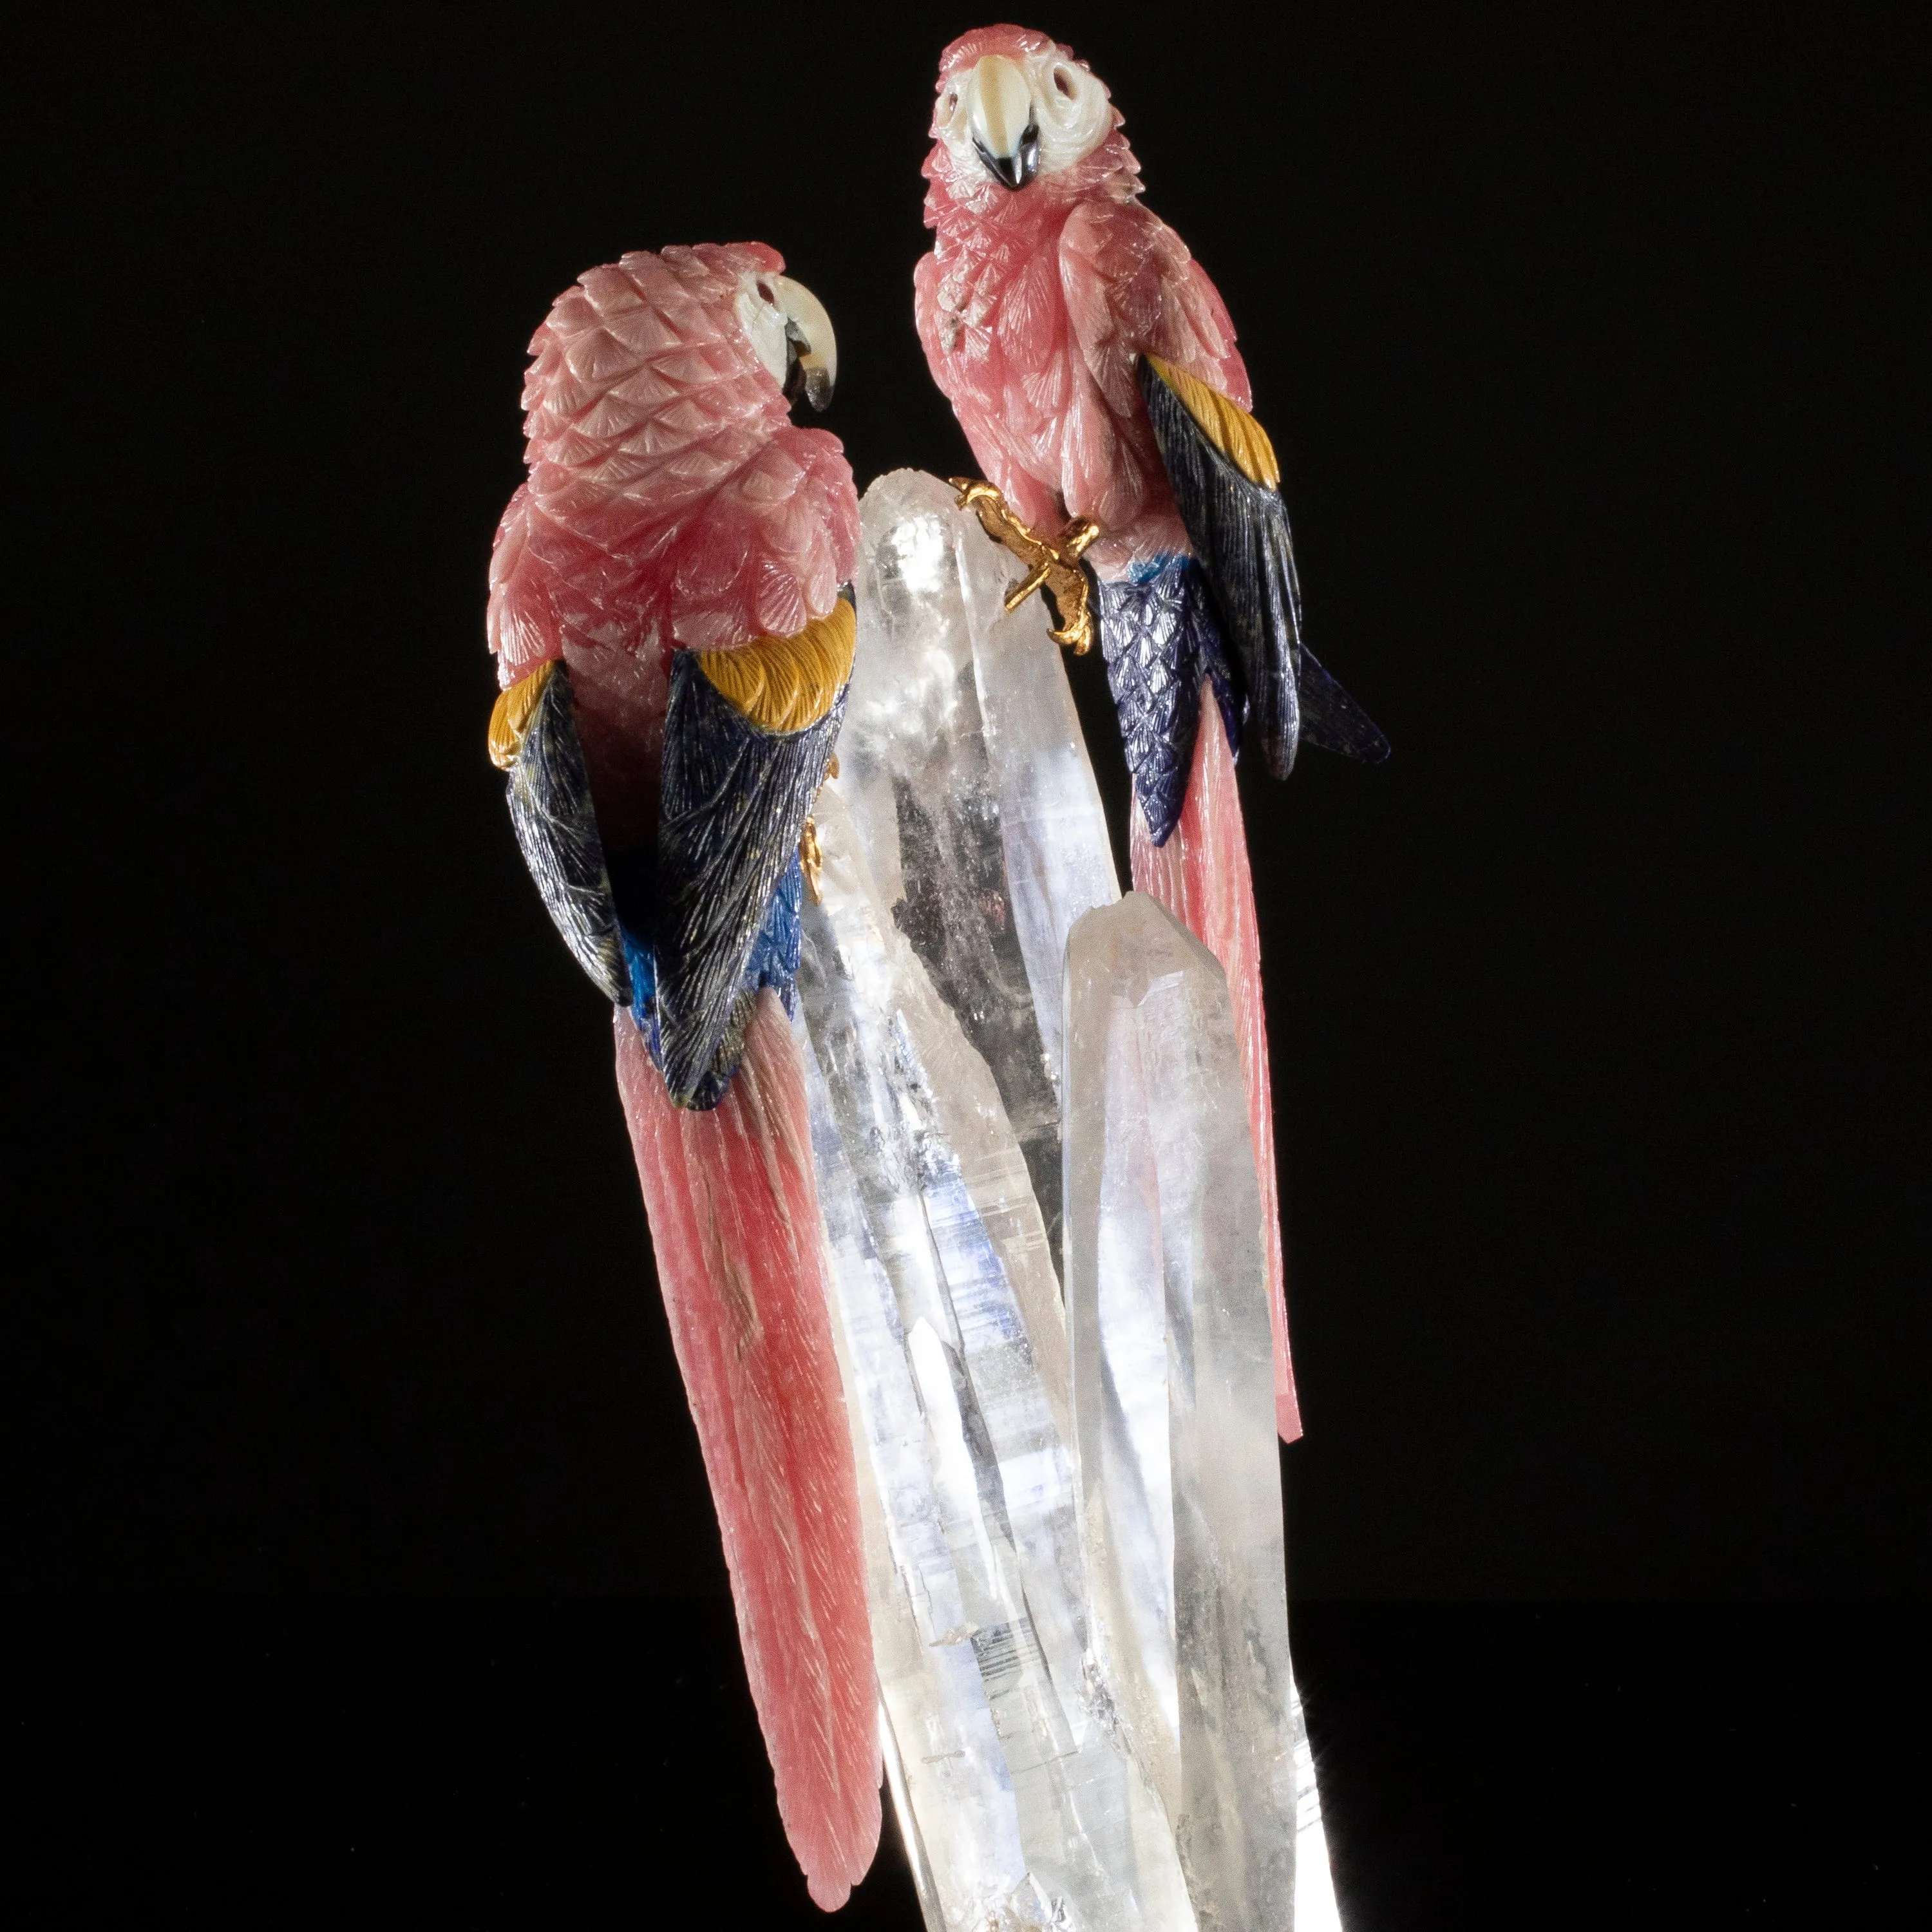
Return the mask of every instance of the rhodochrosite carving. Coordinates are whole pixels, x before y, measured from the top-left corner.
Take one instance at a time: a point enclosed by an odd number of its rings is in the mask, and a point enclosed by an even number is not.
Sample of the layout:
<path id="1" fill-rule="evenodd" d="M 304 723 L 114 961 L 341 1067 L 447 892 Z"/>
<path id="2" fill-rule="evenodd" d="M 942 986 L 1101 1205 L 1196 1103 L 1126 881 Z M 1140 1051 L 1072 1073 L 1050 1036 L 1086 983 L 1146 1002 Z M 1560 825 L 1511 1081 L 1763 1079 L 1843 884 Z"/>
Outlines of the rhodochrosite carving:
<path id="1" fill-rule="evenodd" d="M 853 569 L 859 520 L 851 476 L 836 438 L 790 422 L 787 393 L 800 388 L 821 406 L 836 368 L 830 323 L 771 249 L 754 244 L 635 254 L 582 276 L 537 333 L 525 397 L 530 477 L 504 514 L 491 564 L 489 629 L 505 689 L 491 731 L 520 840 L 560 929 L 614 1005 L 619 1082 L 652 1226 L 660 1281 L 721 1523 L 746 1658 L 787 1831 L 818 1903 L 836 1907 L 870 1864 L 880 1822 L 875 1703 L 853 1462 L 830 1324 L 806 1090 L 790 1024 L 807 814 L 830 759 L 851 657 L 852 614 L 838 592 Z"/>
<path id="2" fill-rule="evenodd" d="M 1214 951 L 1229 975 L 1248 1101 L 1275 1346 L 1276 1424 L 1285 1438 L 1300 1432 L 1286 1340 L 1269 1073 L 1252 894 L 1232 764 L 1244 718 L 1252 718 L 1271 771 L 1285 777 L 1303 739 L 1372 759 L 1387 751 L 1379 734 L 1308 652 L 1300 638 L 1299 596 L 1273 449 L 1251 416 L 1250 381 L 1222 301 L 1182 242 L 1141 203 L 1138 168 L 1104 86 L 1066 49 L 1037 32 L 999 26 L 964 35 L 941 56 L 926 208 L 935 243 L 916 272 L 916 320 L 929 364 L 987 475 L 1021 519 L 1049 534 L 1070 518 L 1100 525 L 1084 557 L 1096 579 L 1100 634 L 1135 782 L 1131 858 L 1135 885 L 1168 904 Z"/>

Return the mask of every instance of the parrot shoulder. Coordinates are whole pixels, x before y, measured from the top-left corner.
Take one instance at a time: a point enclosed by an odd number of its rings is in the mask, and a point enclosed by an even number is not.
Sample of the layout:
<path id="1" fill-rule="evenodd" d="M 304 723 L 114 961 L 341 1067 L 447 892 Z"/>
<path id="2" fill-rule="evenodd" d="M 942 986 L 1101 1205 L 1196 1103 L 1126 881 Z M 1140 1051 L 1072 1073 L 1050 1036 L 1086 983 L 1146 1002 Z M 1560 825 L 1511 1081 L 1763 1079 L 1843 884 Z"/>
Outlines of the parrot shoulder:
<path id="1" fill-rule="evenodd" d="M 856 496 L 848 463 L 836 438 L 824 431 L 787 424 L 772 436 L 673 527 L 656 562 L 667 585 L 669 626 L 676 643 L 701 652 L 733 649 L 753 638 L 790 634 L 832 611 L 839 590 L 856 568 L 859 526 Z"/>
<path id="2" fill-rule="evenodd" d="M 1061 280 L 1071 330 L 1090 371 L 1113 411 L 1124 418 L 1136 413 L 1138 400 L 1136 366 L 1142 354 L 1156 354 L 1246 408 L 1252 394 L 1230 319 L 1217 292 L 1178 235 L 1140 201 L 1118 202 L 1096 199 L 1077 206 L 1063 229 L 1060 252 Z"/>
<path id="3" fill-rule="evenodd" d="M 1188 411 L 1202 434 L 1254 484 L 1278 490 L 1280 478 L 1279 460 L 1267 432 L 1251 414 L 1208 384 L 1151 352 L 1144 358 L 1150 370 Z"/>
<path id="4" fill-rule="evenodd" d="M 513 494 L 497 528 L 492 548 L 486 628 L 489 647 L 497 656 L 500 684 L 507 688 L 536 668 L 561 656 L 565 642 L 596 628 L 609 560 L 597 546 L 581 540 L 556 518 L 526 482 Z"/>
<path id="5" fill-rule="evenodd" d="M 920 259 L 914 274 L 915 328 L 936 384 L 950 399 L 954 398 L 956 386 L 952 373 L 952 354 L 957 345 L 956 320 L 942 316 L 939 290 L 940 270 L 936 255 L 929 252 Z"/>

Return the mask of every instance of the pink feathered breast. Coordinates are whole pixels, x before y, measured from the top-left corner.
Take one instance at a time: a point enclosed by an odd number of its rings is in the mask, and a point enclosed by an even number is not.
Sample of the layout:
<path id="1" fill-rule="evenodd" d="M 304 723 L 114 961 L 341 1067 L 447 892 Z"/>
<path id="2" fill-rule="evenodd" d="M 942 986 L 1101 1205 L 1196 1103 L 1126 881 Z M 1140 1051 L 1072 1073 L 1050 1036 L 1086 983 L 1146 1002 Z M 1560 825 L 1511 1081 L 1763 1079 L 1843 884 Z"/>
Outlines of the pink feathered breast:
<path id="1" fill-rule="evenodd" d="M 1176 234 L 1138 202 L 1138 170 L 1118 129 L 1076 167 L 1012 193 L 954 181 L 952 155 L 938 142 L 928 161 L 927 218 L 936 241 L 915 272 L 915 322 L 931 368 L 987 472 L 1027 522 L 1052 526 L 1066 516 L 1092 517 L 1108 534 L 1090 556 L 1104 574 L 1114 574 L 1149 555 L 1188 548 L 1138 392 L 1135 370 L 1141 355 L 1151 352 L 1190 371 L 1246 406 L 1250 392 L 1231 322 L 1216 290 Z"/>

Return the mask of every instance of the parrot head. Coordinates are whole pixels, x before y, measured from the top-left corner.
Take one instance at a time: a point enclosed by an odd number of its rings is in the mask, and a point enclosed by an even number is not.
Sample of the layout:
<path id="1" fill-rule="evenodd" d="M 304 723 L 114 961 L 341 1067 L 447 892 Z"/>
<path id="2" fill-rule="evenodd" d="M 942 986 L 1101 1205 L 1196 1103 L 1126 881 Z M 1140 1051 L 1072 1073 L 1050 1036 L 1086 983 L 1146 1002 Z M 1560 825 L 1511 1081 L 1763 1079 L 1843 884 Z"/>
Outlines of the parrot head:
<path id="1" fill-rule="evenodd" d="M 925 172 L 959 202 L 982 206 L 1002 195 L 1054 196 L 1087 190 L 1106 174 L 1134 169 L 1131 154 L 1117 131 L 1123 117 L 1112 106 L 1108 89 L 1069 49 L 1037 31 L 1003 25 L 975 30 L 955 41 L 942 55 L 932 132 L 935 144 Z"/>
<path id="2" fill-rule="evenodd" d="M 826 309 L 807 287 L 784 274 L 784 258 L 766 244 L 752 242 L 666 248 L 658 254 L 637 251 L 586 274 L 560 298 L 530 345 L 533 359 L 524 394 L 532 465 L 568 452 L 568 466 L 595 475 L 603 443 L 632 459 L 620 467 L 634 481 L 640 450 L 634 437 L 651 418 L 693 403 L 717 424 L 758 419 L 777 426 L 799 397 L 822 411 L 831 400 L 837 369 L 836 340 Z"/>
<path id="3" fill-rule="evenodd" d="M 770 246 L 748 242 L 637 251 L 587 272 L 560 297 L 532 340 L 524 397 L 529 478 L 498 538 L 490 631 L 506 671 L 520 676 L 570 644 L 617 643 L 650 660 L 666 639 L 700 650 L 730 649 L 757 636 L 788 636 L 830 610 L 854 564 L 860 524 L 850 470 L 836 436 L 792 420 L 795 400 L 825 407 L 837 373 L 837 345 L 824 309 Z M 641 793 L 646 814 L 655 810 L 654 779 Z"/>

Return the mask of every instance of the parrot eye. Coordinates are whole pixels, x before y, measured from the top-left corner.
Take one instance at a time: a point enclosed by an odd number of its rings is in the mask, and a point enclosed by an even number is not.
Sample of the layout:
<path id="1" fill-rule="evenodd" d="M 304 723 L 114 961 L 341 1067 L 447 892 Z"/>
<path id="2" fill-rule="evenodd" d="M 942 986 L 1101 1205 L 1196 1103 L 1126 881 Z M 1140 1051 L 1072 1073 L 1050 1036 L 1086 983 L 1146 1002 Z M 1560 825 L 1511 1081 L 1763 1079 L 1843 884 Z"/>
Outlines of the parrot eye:
<path id="1" fill-rule="evenodd" d="M 770 286 L 761 280 L 757 284 L 758 292 L 766 303 L 774 307 L 777 306 L 777 299 Z"/>
<path id="2" fill-rule="evenodd" d="M 1055 68 L 1053 75 L 1054 86 L 1063 98 L 1070 100 L 1074 98 L 1076 90 L 1071 74 L 1068 69 L 1062 66 Z"/>
<path id="3" fill-rule="evenodd" d="M 943 104 L 944 110 L 950 112 L 956 107 L 958 100 L 957 92 L 949 92 L 944 98 Z"/>

